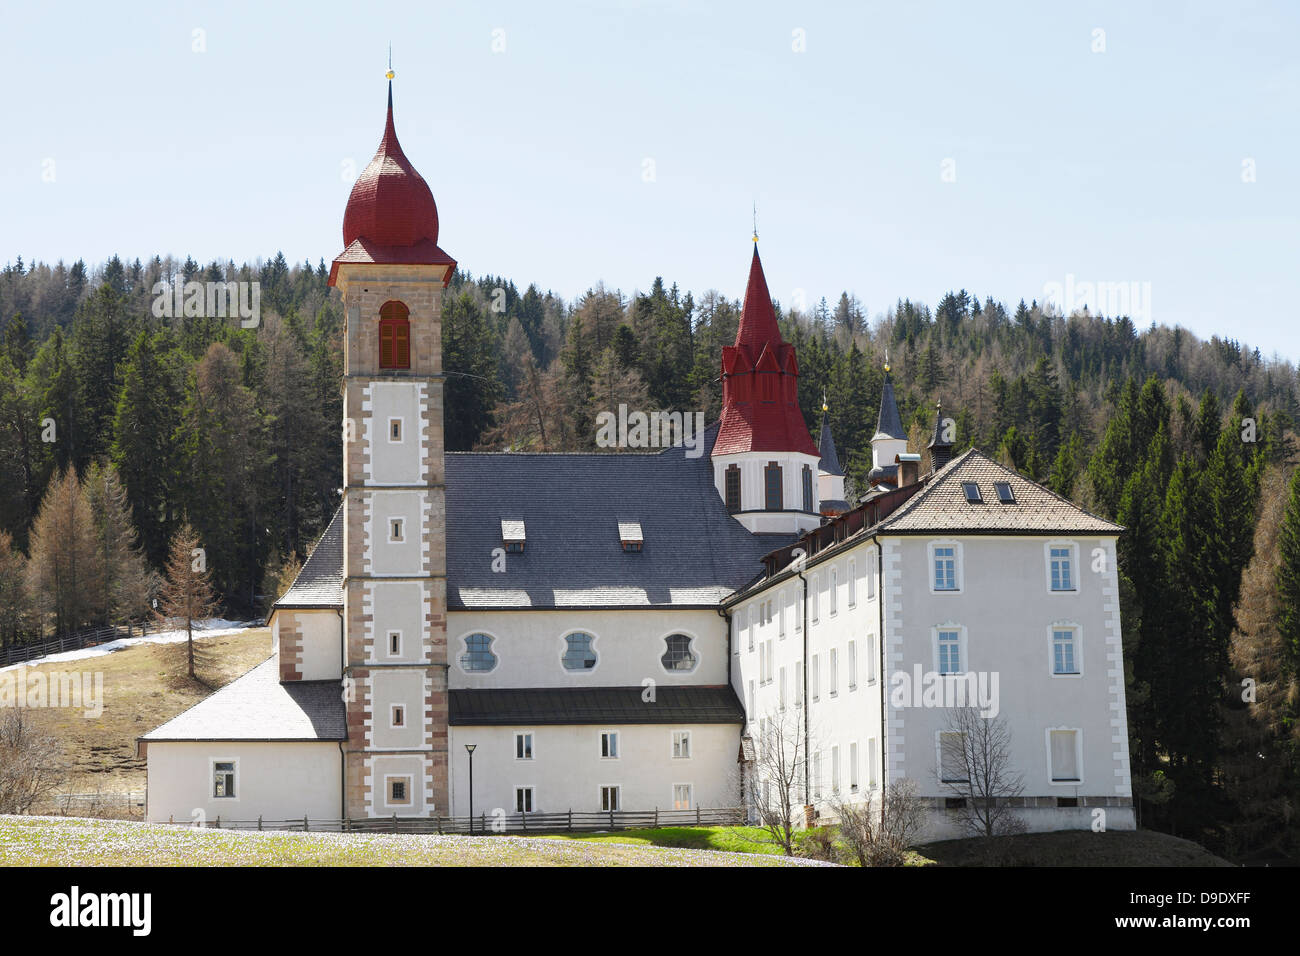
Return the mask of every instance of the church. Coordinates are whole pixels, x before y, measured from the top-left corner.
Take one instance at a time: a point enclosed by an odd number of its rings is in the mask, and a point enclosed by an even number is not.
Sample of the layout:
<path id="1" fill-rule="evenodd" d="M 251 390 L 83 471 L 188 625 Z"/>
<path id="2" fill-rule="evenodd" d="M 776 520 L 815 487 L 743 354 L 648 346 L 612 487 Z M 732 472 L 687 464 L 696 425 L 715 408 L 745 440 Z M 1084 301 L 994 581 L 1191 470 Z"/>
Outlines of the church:
<path id="1" fill-rule="evenodd" d="M 765 755 L 785 746 L 797 757 L 799 824 L 832 817 L 840 802 L 879 800 L 883 788 L 910 778 L 929 806 L 928 838 L 958 835 L 949 739 L 952 692 L 963 687 L 1008 729 L 1010 766 L 1024 781 L 1009 803 L 1030 830 L 1097 827 L 1133 828 L 1115 546 L 1122 528 L 1092 515 L 973 449 L 953 458 L 952 422 L 936 412 L 927 472 L 908 445 L 886 369 L 868 493 L 850 502 L 825 413 L 815 442 L 796 402 L 798 359 L 780 331 L 755 244 L 736 341 L 720 355 L 721 417 L 705 430 L 702 455 L 684 449 L 586 454 L 458 453 L 445 451 L 440 302 L 457 263 L 442 249 L 434 194 L 398 145 L 390 85 L 386 123 L 378 152 L 354 184 L 343 218 L 343 246 L 329 273 L 345 304 L 343 501 L 291 587 L 273 606 L 271 658 L 139 740 L 148 767 L 147 818 L 152 821 L 413 818 L 553 812 L 749 807 L 752 815 L 773 799 Z"/>

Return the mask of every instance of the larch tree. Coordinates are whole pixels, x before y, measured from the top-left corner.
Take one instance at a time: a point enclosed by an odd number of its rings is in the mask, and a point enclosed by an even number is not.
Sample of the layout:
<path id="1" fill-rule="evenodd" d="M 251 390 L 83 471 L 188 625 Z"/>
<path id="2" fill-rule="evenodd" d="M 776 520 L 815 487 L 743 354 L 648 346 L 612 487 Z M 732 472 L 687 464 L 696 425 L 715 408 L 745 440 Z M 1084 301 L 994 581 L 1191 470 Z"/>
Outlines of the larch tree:
<path id="1" fill-rule="evenodd" d="M 103 621 L 109 624 L 136 617 L 146 612 L 156 584 L 156 576 L 149 567 L 137 544 L 137 536 L 126 491 L 113 466 L 93 463 L 87 475 L 85 489 L 93 523 L 99 570 L 95 580 L 98 587 L 95 604 Z"/>
<path id="2" fill-rule="evenodd" d="M 186 521 L 172 538 L 165 579 L 159 587 L 155 615 L 157 619 L 174 628 L 185 627 L 187 635 L 188 676 L 195 679 L 194 623 L 212 616 L 219 605 L 214 593 L 206 552 L 200 545 L 198 536 Z"/>
<path id="3" fill-rule="evenodd" d="M 42 631 L 46 622 L 52 622 L 56 634 L 63 634 L 88 623 L 96 616 L 95 596 L 99 591 L 100 564 L 91 510 L 85 493 L 74 469 L 68 468 L 53 479 L 43 499 L 31 532 L 28 568 L 28 585 L 35 599 Z"/>

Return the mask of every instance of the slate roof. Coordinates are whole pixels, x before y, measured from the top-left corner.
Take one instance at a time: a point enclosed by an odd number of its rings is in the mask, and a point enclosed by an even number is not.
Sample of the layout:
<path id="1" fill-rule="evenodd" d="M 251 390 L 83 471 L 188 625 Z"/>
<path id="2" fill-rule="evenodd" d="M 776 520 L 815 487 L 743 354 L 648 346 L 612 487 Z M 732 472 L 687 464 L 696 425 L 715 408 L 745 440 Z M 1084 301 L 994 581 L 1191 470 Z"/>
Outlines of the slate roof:
<path id="1" fill-rule="evenodd" d="M 883 387 L 876 434 L 875 438 L 883 435 L 891 438 L 906 439 L 907 434 L 902 425 L 894 394 L 892 382 L 887 372 Z"/>
<path id="2" fill-rule="evenodd" d="M 970 449 L 947 464 L 928 481 L 926 488 L 913 496 L 877 526 L 881 533 L 929 533 L 942 531 L 996 533 L 1041 533 L 1116 535 L 1124 530 L 1121 526 L 1091 514 L 1033 481 L 999 464 L 978 450 Z M 1015 503 L 1000 504 L 994 487 L 994 481 L 1008 481 L 1014 493 Z M 973 481 L 980 487 L 983 503 L 967 502 L 961 483 Z"/>
<path id="3" fill-rule="evenodd" d="M 828 421 L 828 412 L 823 409 L 820 433 L 819 449 L 821 457 L 819 464 L 819 471 L 832 476 L 843 476 L 843 471 L 839 461 Z"/>
<path id="4" fill-rule="evenodd" d="M 345 707 L 338 681 L 301 681 L 280 684 L 278 655 L 274 655 L 247 673 L 169 721 L 139 738 L 145 741 L 213 740 L 218 741 L 261 740 L 292 741 L 332 741 L 346 739 Z"/>
<path id="5" fill-rule="evenodd" d="M 654 702 L 641 699 L 645 689 L 639 685 L 630 687 L 461 689 L 449 691 L 449 722 L 453 725 L 499 725 L 744 723 L 743 707 L 730 686 L 656 686 Z"/>
<path id="6" fill-rule="evenodd" d="M 343 603 L 342 585 L 343 573 L 343 510 L 340 506 L 289 589 L 275 604 L 275 608 L 341 607 Z"/>
<path id="7" fill-rule="evenodd" d="M 700 458 L 686 458 L 685 448 L 671 448 L 655 454 L 450 453 L 446 454 L 447 596 L 449 609 L 713 605 L 760 573 L 762 555 L 787 542 L 788 536 L 753 535 L 729 515 L 713 483 L 709 452 L 718 431 L 715 424 L 705 434 Z M 528 528 L 525 553 L 506 555 L 506 572 L 493 572 L 493 550 L 501 547 L 501 518 L 522 519 Z M 641 551 L 623 551 L 618 522 L 639 522 L 645 542 Z"/>

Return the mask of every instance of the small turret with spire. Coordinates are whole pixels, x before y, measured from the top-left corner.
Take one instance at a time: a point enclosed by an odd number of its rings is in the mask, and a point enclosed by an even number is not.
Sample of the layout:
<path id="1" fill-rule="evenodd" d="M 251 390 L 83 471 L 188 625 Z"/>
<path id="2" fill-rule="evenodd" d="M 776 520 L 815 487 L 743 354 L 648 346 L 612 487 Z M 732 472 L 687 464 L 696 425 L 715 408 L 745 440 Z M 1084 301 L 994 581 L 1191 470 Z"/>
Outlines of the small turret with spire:
<path id="1" fill-rule="evenodd" d="M 830 428 L 828 414 L 829 408 L 824 390 L 820 430 L 819 449 L 821 456 L 818 467 L 818 483 L 821 515 L 841 514 L 850 509 L 845 496 L 845 476 L 840 464 Z"/>
<path id="2" fill-rule="evenodd" d="M 873 467 L 867 476 L 873 488 L 880 486 L 898 487 L 898 456 L 907 454 L 907 438 L 896 403 L 892 381 L 890 375 L 891 369 L 887 354 L 884 368 L 885 376 L 876 432 L 872 439 L 872 449 Z"/>
<path id="3" fill-rule="evenodd" d="M 936 418 L 930 442 L 927 446 L 930 452 L 933 472 L 937 472 L 951 460 L 953 443 L 949 437 L 949 432 L 945 425 L 941 402 L 936 402 Z"/>

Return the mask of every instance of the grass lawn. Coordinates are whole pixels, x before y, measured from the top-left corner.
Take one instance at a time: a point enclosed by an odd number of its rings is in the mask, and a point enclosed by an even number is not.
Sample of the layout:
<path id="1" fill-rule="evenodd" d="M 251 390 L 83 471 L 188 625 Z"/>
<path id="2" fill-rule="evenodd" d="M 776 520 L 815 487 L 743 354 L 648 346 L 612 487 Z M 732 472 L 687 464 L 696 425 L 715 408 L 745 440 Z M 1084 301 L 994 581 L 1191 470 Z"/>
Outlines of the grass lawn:
<path id="1" fill-rule="evenodd" d="M 570 840 L 597 843 L 647 845 L 662 847 L 783 855 L 781 847 L 761 828 L 744 826 L 709 826 L 705 827 L 668 827 L 633 829 L 603 833 L 572 833 L 548 834 L 543 838 Z"/>
<path id="2" fill-rule="evenodd" d="M 230 831 L 75 818 L 0 816 L 0 866 L 433 866 L 779 866 L 811 863 L 772 855 L 723 852 L 698 849 L 507 836 L 468 837 L 428 835 Z"/>
<path id="3" fill-rule="evenodd" d="M 37 724 L 60 738 L 72 769 L 66 791 L 85 793 L 143 792 L 145 785 L 145 764 L 136 755 L 135 739 L 199 702 L 213 691 L 234 680 L 268 657 L 272 646 L 269 628 L 256 628 L 225 636 L 196 638 L 196 651 L 205 663 L 195 669 L 199 680 L 191 680 L 187 675 L 185 643 L 136 645 L 107 655 L 30 667 L 34 672 L 103 673 L 103 712 L 98 718 L 87 718 L 80 709 L 60 708 L 33 709 L 27 712 Z"/>

